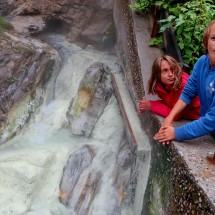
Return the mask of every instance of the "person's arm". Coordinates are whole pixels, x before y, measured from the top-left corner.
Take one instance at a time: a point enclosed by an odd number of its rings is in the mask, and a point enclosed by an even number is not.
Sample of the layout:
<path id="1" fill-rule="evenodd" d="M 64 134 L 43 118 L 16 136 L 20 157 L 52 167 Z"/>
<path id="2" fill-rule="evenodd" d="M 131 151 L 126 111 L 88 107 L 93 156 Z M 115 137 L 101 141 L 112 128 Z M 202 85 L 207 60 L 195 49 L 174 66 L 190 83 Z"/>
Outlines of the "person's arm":
<path id="1" fill-rule="evenodd" d="M 143 113 L 144 110 L 150 110 L 150 108 L 151 104 L 149 100 L 143 99 L 139 101 L 138 108 L 138 113 Z"/>
<path id="2" fill-rule="evenodd" d="M 184 125 L 177 128 L 175 128 L 175 135 L 177 140 L 187 140 L 192 139 L 208 134 L 212 132 L 214 133 L 215 131 L 215 97 L 214 95 L 213 101 L 208 111 L 205 115 L 205 116 L 200 117 L 198 120 L 195 120 L 189 123 Z"/>
<path id="3" fill-rule="evenodd" d="M 197 120 L 195 120 L 182 126 L 176 128 L 169 126 L 164 126 L 154 137 L 154 139 L 159 141 L 160 142 L 168 142 L 174 139 L 181 141 L 182 140 L 188 140 L 192 139 L 208 134 L 212 132 L 215 133 L 215 97 L 214 95 L 213 101 L 209 110 L 206 114 L 206 115 L 201 117 Z"/>
<path id="4" fill-rule="evenodd" d="M 172 123 L 177 116 L 184 110 L 187 105 L 185 102 L 180 99 L 179 99 L 174 106 L 169 114 L 166 118 L 163 124 L 162 123 L 162 127 L 168 126 L 172 126 Z"/>
<path id="5" fill-rule="evenodd" d="M 155 134 L 154 139 L 159 141 L 160 142 L 164 143 L 169 144 L 169 141 L 174 140 L 176 136 L 175 135 L 174 127 L 172 125 L 173 120 L 177 117 L 177 115 L 181 113 L 187 105 L 186 103 L 179 99 L 168 116 L 165 120 L 158 132 L 158 133 Z"/>
<path id="6" fill-rule="evenodd" d="M 164 122 L 158 133 L 155 134 L 154 139 L 159 141 L 160 142 L 169 144 L 170 141 L 176 139 L 180 140 L 179 139 L 178 135 L 183 135 L 184 130 L 177 132 L 177 128 L 172 127 L 172 123 L 175 117 L 186 107 L 197 94 L 197 75 L 198 69 L 196 68 L 200 68 L 202 59 L 200 61 L 198 60 L 194 67 L 194 69 L 192 75 L 190 76 L 178 101 L 173 108 L 171 112 Z"/>
<path id="7" fill-rule="evenodd" d="M 165 127 L 161 127 L 158 133 L 155 134 L 154 139 L 165 145 L 165 144 L 169 144 L 171 140 L 172 140 L 176 139 L 175 130 L 176 129 L 172 126 L 163 126 Z"/>
<path id="8" fill-rule="evenodd" d="M 140 100 L 138 108 L 138 112 L 141 113 L 145 110 L 149 110 L 153 113 L 161 116 L 166 117 L 168 116 L 172 109 L 173 108 L 169 108 L 163 100 L 154 100 L 156 101 L 150 100 L 146 100 L 142 99 L 144 100 Z"/>
<path id="9" fill-rule="evenodd" d="M 168 107 L 164 101 L 162 100 L 157 100 L 155 101 L 150 101 L 151 105 L 150 107 L 150 111 L 153 113 L 161 116 L 166 117 L 168 116 L 172 109 Z"/>

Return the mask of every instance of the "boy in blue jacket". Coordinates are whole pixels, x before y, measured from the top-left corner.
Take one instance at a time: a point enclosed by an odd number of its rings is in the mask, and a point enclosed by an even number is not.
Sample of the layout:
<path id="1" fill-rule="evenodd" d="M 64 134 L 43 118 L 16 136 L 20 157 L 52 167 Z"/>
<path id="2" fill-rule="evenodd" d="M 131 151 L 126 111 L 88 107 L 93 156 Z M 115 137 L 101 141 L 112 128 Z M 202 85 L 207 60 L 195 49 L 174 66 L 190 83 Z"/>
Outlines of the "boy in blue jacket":
<path id="1" fill-rule="evenodd" d="M 157 134 L 155 134 L 154 139 L 160 141 L 158 142 L 169 144 L 170 141 L 175 139 L 180 141 L 181 140 L 187 140 L 196 138 L 210 133 L 215 136 L 215 20 L 210 22 L 203 35 L 203 47 L 207 50 L 207 54 L 200 57 L 195 64 L 192 74 L 188 80 L 180 97 L 170 113 L 165 120 L 162 126 Z M 174 128 L 172 124 L 174 117 L 182 111 L 191 101 L 197 94 L 200 100 L 201 106 L 200 115 L 202 116 L 197 120 L 195 120 L 182 126 Z"/>

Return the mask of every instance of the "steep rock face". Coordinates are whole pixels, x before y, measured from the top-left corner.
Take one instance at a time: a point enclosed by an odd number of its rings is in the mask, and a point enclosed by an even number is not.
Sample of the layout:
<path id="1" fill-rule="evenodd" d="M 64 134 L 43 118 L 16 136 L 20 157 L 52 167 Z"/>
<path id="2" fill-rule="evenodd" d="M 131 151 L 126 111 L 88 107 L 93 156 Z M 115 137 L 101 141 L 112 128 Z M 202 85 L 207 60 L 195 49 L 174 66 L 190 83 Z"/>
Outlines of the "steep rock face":
<path id="1" fill-rule="evenodd" d="M 3 126 L 8 120 L 8 112 L 16 103 L 27 96 L 34 97 L 33 93 L 38 86 L 44 83 L 58 60 L 57 53 L 47 45 L 35 39 L 31 38 L 32 34 L 38 33 L 46 31 L 55 32 L 66 35 L 70 41 L 75 43 L 84 48 L 88 43 L 96 48 L 102 49 L 114 45 L 113 41 L 115 34 L 112 15 L 112 10 L 113 0 L 104 1 L 92 0 L 56 0 L 52 1 L 48 0 L 43 0 L 40 5 L 37 0 L 0 0 L 0 14 L 4 14 L 14 27 L 14 31 L 0 37 L 0 46 L 1 50 L 0 57 L 0 109 L 0 132 L 4 127 Z"/>
<path id="2" fill-rule="evenodd" d="M 33 33 L 38 33 L 45 29 L 57 31 L 58 28 L 59 32 L 57 33 L 63 33 L 67 32 L 66 34 L 68 38 L 71 42 L 75 42 L 82 47 L 86 45 L 85 39 L 88 43 L 91 42 L 93 46 L 97 43 L 95 41 L 101 43 L 105 41 L 109 36 L 112 37 L 113 29 L 112 22 L 113 24 L 112 13 L 112 6 L 113 0 L 102 1 L 96 0 L 62 0 L 56 0 L 52 1 L 48 0 L 43 0 L 42 4 L 38 4 L 38 1 L 34 0 L 4 0 L 3 4 L 5 9 L 4 13 L 6 13 L 17 31 L 26 35 Z M 59 21 L 57 26 L 56 21 Z M 99 46 L 103 48 L 101 44 Z"/>
<path id="3" fill-rule="evenodd" d="M 0 57 L 0 126 L 2 130 L 3 126 L 8 118 L 8 113 L 15 103 L 19 102 L 23 98 L 32 93 L 34 93 L 37 87 L 45 83 L 56 64 L 59 58 L 57 52 L 49 47 L 48 45 L 38 41 L 37 40 L 21 38 L 20 36 L 6 33 L 0 37 L 0 50 L 1 48 Z"/>

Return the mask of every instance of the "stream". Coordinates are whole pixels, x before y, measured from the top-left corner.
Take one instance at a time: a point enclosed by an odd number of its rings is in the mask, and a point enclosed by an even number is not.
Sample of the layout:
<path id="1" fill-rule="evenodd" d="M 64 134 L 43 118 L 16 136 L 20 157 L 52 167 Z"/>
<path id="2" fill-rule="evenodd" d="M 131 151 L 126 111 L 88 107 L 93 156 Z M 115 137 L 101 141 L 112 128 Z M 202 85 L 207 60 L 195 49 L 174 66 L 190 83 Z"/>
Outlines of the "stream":
<path id="1" fill-rule="evenodd" d="M 113 93 L 102 115 L 96 124 L 91 137 L 87 138 L 73 135 L 68 128 L 68 120 L 66 115 L 70 102 L 76 97 L 80 83 L 87 68 L 95 62 L 101 62 L 107 65 L 111 68 L 111 72 L 120 72 L 116 56 L 88 48 L 82 49 L 73 44 L 69 43 L 63 36 L 55 34 L 49 34 L 49 40 L 60 50 L 63 57 L 63 63 L 62 68 L 59 73 L 54 74 L 47 85 L 43 104 L 33 113 L 29 121 L 24 127 L 19 134 L 4 144 L 0 146 L 0 215 L 65 215 L 69 214 L 78 215 L 115 215 L 120 214 L 133 215 L 133 192 L 135 188 L 135 174 L 131 171 L 134 159 L 126 139 L 124 126 L 116 99 Z M 70 170 L 75 173 L 80 172 L 78 179 L 67 203 L 62 202 L 60 187 L 64 170 L 70 156 L 78 151 L 83 157 L 87 145 L 95 154 L 91 163 L 81 173 L 78 169 Z M 97 182 L 91 182 L 95 189 L 88 191 L 86 180 L 89 176 L 95 175 Z"/>

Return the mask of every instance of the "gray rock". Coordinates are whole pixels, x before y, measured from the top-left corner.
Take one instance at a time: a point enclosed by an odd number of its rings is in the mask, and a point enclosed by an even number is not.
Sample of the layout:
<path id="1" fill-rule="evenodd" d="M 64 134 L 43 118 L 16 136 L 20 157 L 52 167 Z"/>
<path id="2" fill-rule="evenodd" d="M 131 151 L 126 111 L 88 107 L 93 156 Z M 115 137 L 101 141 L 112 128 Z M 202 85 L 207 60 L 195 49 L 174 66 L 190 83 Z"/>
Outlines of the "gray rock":
<path id="1" fill-rule="evenodd" d="M 93 159 L 95 155 L 95 152 L 87 145 L 86 145 L 81 148 L 77 150 L 74 154 L 71 154 L 65 167 L 64 168 L 63 174 L 60 185 L 60 195 L 59 199 L 64 205 L 68 206 L 71 198 L 73 190 L 74 190 L 78 180 L 79 180 L 80 176 L 84 171 L 92 162 Z"/>
<path id="2" fill-rule="evenodd" d="M 78 135 L 82 135 L 88 137 L 90 137 L 96 123 L 101 115 L 109 100 L 113 92 L 113 88 L 112 88 L 110 71 L 109 67 L 108 67 L 101 63 L 96 63 L 89 68 L 88 68 L 80 84 L 79 90 L 75 101 L 71 103 L 67 115 L 72 133 Z"/>

